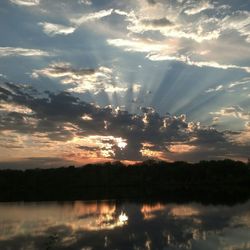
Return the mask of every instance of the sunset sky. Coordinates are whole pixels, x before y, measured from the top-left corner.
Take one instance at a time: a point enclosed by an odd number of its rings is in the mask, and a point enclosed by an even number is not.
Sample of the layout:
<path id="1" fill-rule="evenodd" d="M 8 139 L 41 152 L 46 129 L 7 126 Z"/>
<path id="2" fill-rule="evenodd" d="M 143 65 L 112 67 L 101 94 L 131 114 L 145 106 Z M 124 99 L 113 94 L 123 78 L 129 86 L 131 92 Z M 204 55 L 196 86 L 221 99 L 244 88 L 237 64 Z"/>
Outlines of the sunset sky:
<path id="1" fill-rule="evenodd" d="M 81 165 L 91 162 L 102 162 L 111 160 L 138 161 L 154 158 L 171 161 L 182 160 L 193 162 L 205 160 L 230 158 L 245 161 L 250 155 L 250 2 L 246 0 L 200 0 L 12 0 L 2 0 L 0 6 L 0 168 L 9 167 L 13 168 L 52 167 L 72 164 Z"/>

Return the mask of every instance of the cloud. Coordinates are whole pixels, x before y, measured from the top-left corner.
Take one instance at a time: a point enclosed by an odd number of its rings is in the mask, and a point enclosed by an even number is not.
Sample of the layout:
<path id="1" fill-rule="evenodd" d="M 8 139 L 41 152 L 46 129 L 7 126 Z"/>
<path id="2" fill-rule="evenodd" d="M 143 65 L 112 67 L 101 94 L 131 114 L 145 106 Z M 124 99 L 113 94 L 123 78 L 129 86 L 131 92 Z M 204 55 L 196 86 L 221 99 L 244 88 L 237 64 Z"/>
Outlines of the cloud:
<path id="1" fill-rule="evenodd" d="M 250 120 L 250 112 L 244 111 L 244 109 L 237 105 L 235 106 L 234 106 L 223 108 L 220 110 L 216 112 L 210 112 L 210 114 L 215 115 L 218 117 L 229 116 L 237 118 L 244 120 Z"/>
<path id="2" fill-rule="evenodd" d="M 231 136 L 231 140 L 235 142 L 239 145 L 242 145 L 244 147 L 246 145 L 248 145 L 250 148 L 250 121 L 249 123 L 250 117 L 250 112 L 246 115 L 248 116 L 244 116 L 243 120 L 245 120 L 244 128 L 243 130 L 239 132 L 233 133 L 229 136 Z"/>
<path id="3" fill-rule="evenodd" d="M 218 124 L 217 123 L 222 121 L 223 123 L 223 118 L 233 118 L 237 119 L 243 124 L 241 125 L 245 125 L 244 129 L 235 133 L 229 133 L 229 138 L 234 142 L 238 144 L 249 145 L 250 133 L 249 125 L 250 117 L 250 112 L 246 111 L 241 107 L 237 105 L 233 106 L 222 108 L 218 111 L 214 112 L 210 112 L 210 113 L 213 117 L 213 121 L 216 126 Z"/>
<path id="4" fill-rule="evenodd" d="M 40 4 L 40 0 L 10 0 L 10 2 L 18 5 L 25 6 L 35 6 Z"/>
<path id="5" fill-rule="evenodd" d="M 101 19 L 112 14 L 113 10 L 114 9 L 111 9 L 107 10 L 102 10 L 97 12 L 89 13 L 83 15 L 76 18 L 71 18 L 68 20 L 71 24 L 70 26 L 66 26 L 64 25 L 46 22 L 41 22 L 37 24 L 42 25 L 44 33 L 50 36 L 63 35 L 68 35 L 74 33 L 77 28 L 86 23 L 96 21 Z M 82 3 L 86 5 L 91 5 L 91 2 L 87 1 L 79 2 Z"/>
<path id="6" fill-rule="evenodd" d="M 15 112 L 15 113 L 28 114 L 32 113 L 32 110 L 24 106 L 18 105 L 13 104 L 4 102 L 2 104 L 0 101 L 0 111 Z"/>
<path id="7" fill-rule="evenodd" d="M 213 9 L 214 7 L 214 5 L 209 2 L 205 1 L 202 1 L 198 2 L 194 2 L 193 6 L 188 7 L 184 12 L 185 13 L 188 15 L 194 15 L 199 13 L 205 10 L 209 9 Z"/>
<path id="8" fill-rule="evenodd" d="M 146 57 L 152 61 L 178 61 L 184 63 L 188 65 L 200 67 L 209 67 L 222 69 L 226 70 L 227 69 L 238 69 L 243 70 L 250 73 L 250 67 L 247 67 L 230 64 L 221 64 L 217 62 L 213 61 L 200 61 L 191 59 L 188 53 L 184 54 L 179 53 L 180 48 L 182 47 L 177 40 L 172 39 L 161 41 L 161 42 L 150 39 L 134 38 L 136 39 L 107 39 L 107 43 L 114 46 L 124 48 L 125 51 L 147 53 Z"/>
<path id="9" fill-rule="evenodd" d="M 237 30 L 241 35 L 246 37 L 246 40 L 249 44 L 250 42 L 250 29 L 249 25 L 250 21 L 250 12 L 245 10 L 238 10 L 229 15 L 225 16 L 221 21 L 221 23 L 222 29 L 227 30 Z"/>
<path id="10" fill-rule="evenodd" d="M 169 26 L 173 25 L 173 23 L 165 17 L 158 19 L 144 19 L 141 21 L 144 25 L 148 26 L 159 27 Z"/>
<path id="11" fill-rule="evenodd" d="M 243 70 L 249 73 L 250 73 L 250 67 L 244 67 L 236 65 L 230 64 L 221 64 L 214 61 L 193 61 L 189 59 L 191 58 L 185 58 L 187 59 L 183 61 L 185 62 L 189 65 L 193 65 L 199 67 L 209 67 L 222 69 L 226 70 L 227 69 L 238 69 Z M 182 61 L 182 57 L 181 60 L 179 61 Z"/>
<path id="12" fill-rule="evenodd" d="M 204 92 L 208 93 L 222 91 L 223 89 L 223 85 L 219 85 L 214 88 L 210 88 Z"/>
<path id="13" fill-rule="evenodd" d="M 156 0 L 148 0 L 146 1 L 150 4 L 156 4 Z"/>
<path id="14" fill-rule="evenodd" d="M 154 31 L 158 32 L 163 36 L 167 38 L 189 39 L 194 41 L 200 43 L 204 41 L 217 39 L 220 34 L 220 30 L 215 29 L 215 23 L 218 19 L 214 18 L 207 19 L 209 18 L 201 16 L 196 20 L 196 24 L 192 21 L 181 14 L 180 13 L 183 7 L 174 5 L 167 6 L 161 3 L 154 5 L 148 5 L 144 3 L 145 6 L 140 5 L 140 8 L 135 11 L 128 12 L 120 10 L 115 10 L 114 12 L 119 15 L 126 17 L 124 21 L 128 22 L 127 30 L 135 34 L 144 34 L 149 31 Z M 148 35 L 150 36 L 150 32 Z"/>
<path id="15" fill-rule="evenodd" d="M 250 73 L 250 68 L 247 62 L 247 56 L 250 52 L 249 47 L 249 29 L 250 15 L 248 11 L 241 11 L 213 2 L 205 1 L 173 1 L 166 3 L 162 1 L 158 1 L 153 4 L 146 0 L 136 0 L 136 8 L 131 11 L 125 11 L 122 9 L 115 9 L 114 13 L 123 17 L 126 25 L 127 33 L 122 37 L 116 38 L 114 37 L 107 39 L 108 44 L 114 46 L 122 48 L 126 51 L 146 53 L 146 58 L 155 61 L 171 60 L 182 62 L 186 64 L 198 67 L 210 67 L 222 69 L 239 69 Z M 210 10 L 209 15 L 203 11 Z"/>
<path id="16" fill-rule="evenodd" d="M 130 3 L 116 3 L 111 7 L 105 4 L 88 6 L 91 1 L 75 1 L 71 3 L 61 2 L 48 4 L 48 1 L 40 1 L 41 6 L 37 9 L 37 14 L 43 17 L 39 22 L 41 31 L 50 36 L 70 35 L 83 25 L 87 29 L 81 30 L 89 38 L 80 46 L 81 40 L 71 55 L 64 45 L 65 53 L 61 54 L 61 60 L 69 60 L 72 55 L 75 59 L 74 63 L 54 62 L 46 64 L 43 60 L 33 68 L 32 78 L 40 77 L 39 82 L 47 82 L 47 77 L 60 84 L 60 88 L 67 91 L 62 93 L 45 93 L 35 96 L 22 86 L 23 90 L 12 85 L 5 85 L 0 94 L 1 129 L 5 138 L 10 138 L 8 146 L 15 137 L 22 141 L 16 144 L 20 148 L 34 141 L 42 141 L 45 137 L 51 144 L 55 143 L 57 148 L 63 148 L 63 153 L 67 154 L 77 148 L 76 157 L 83 158 L 89 142 L 93 143 L 91 148 L 100 150 L 88 150 L 87 157 L 101 157 L 109 155 L 118 159 L 142 159 L 150 156 L 173 159 L 183 156 L 196 159 L 207 151 L 208 155 L 203 157 L 219 157 L 227 154 L 224 149 L 245 156 L 245 148 L 238 149 L 228 139 L 232 134 L 215 130 L 197 124 L 192 127 L 192 121 L 188 122 L 184 116 L 168 116 L 149 108 L 136 110 L 137 114 L 127 112 L 122 108 L 101 107 L 83 102 L 74 96 L 83 96 L 99 103 L 109 103 L 114 100 L 113 105 L 119 103 L 125 106 L 128 100 L 139 103 L 145 103 L 143 94 L 152 83 L 154 77 L 148 78 L 143 73 L 149 65 L 153 65 L 151 72 L 160 70 L 164 63 L 152 63 L 166 60 L 179 62 L 196 67 L 212 67 L 218 69 L 237 69 L 249 72 L 249 12 L 236 10 L 237 6 L 224 6 L 214 1 L 161 1 L 137 0 Z M 104 64 L 89 68 L 76 66 L 79 60 L 74 57 L 74 51 L 78 53 L 93 37 L 90 32 L 95 32 L 95 37 L 100 32 L 100 46 L 94 49 L 106 48 L 102 38 L 109 44 L 104 58 L 101 54 L 96 55 L 96 60 L 91 60 L 91 65 L 107 58 Z M 249 117 L 248 111 L 241 109 L 248 104 L 241 99 L 240 107 L 223 105 L 222 107 L 210 109 L 215 121 L 237 117 L 241 123 L 247 122 Z M 236 90 L 247 86 L 249 78 L 227 83 L 220 82 L 201 89 L 212 95 L 205 98 L 209 104 L 214 93 Z M 0 56 L 50 56 L 47 51 L 36 49 L 8 47 L 0 47 Z M 113 54 L 118 48 L 138 55 L 127 55 L 121 59 Z M 142 60 L 141 55 L 152 62 L 144 64 L 143 61 L 123 64 L 120 60 Z M 131 83 L 122 82 L 117 69 L 123 70 Z M 156 92 L 156 96 L 148 95 L 147 103 L 159 102 Z M 128 69 L 138 64 L 142 65 L 139 73 Z M 176 107 L 167 106 L 166 110 L 180 110 L 182 103 Z M 169 88 L 169 95 L 173 96 L 179 88 Z M 177 80 L 186 79 L 184 70 Z M 160 74 L 154 81 L 171 79 L 167 77 L 163 79 Z M 213 80 L 214 75 L 209 76 L 210 81 L 205 79 L 203 85 Z M 127 143 L 126 147 L 122 149 L 117 144 Z M 132 104 L 129 108 L 134 111 L 137 105 Z M 103 139 L 108 150 L 103 151 Z M 198 98 L 191 110 L 200 103 Z M 169 74 L 175 74 L 174 63 L 173 68 Z M 191 93 L 194 99 L 198 90 Z M 170 98 L 165 104 L 170 103 L 175 98 Z M 237 74 L 246 75 L 246 72 L 235 72 Z M 198 110 L 194 113 L 199 121 Z M 87 55 L 85 65 L 90 63 Z M 74 40 L 75 36 L 64 38 Z M 95 29 L 91 29 L 91 24 L 95 24 Z M 111 46 L 117 47 L 113 52 Z M 141 77 L 147 81 L 143 84 Z M 119 137 L 123 142 L 117 143 Z M 119 100 L 120 95 L 126 97 Z M 216 152 L 217 145 L 221 149 Z M 14 1 L 20 3 L 29 1 Z M 65 150 L 67 142 L 69 149 Z M 98 145 L 93 144 L 94 139 Z M 30 138 L 27 137 L 30 130 Z M 111 64 L 115 65 L 112 69 Z"/>
<path id="17" fill-rule="evenodd" d="M 102 10 L 97 12 L 89 13 L 77 18 L 73 18 L 69 20 L 74 24 L 78 26 L 83 24 L 87 22 L 95 21 L 99 19 L 103 18 L 112 14 L 113 10 L 114 9 L 111 9 L 107 10 Z"/>
<path id="18" fill-rule="evenodd" d="M 34 76 L 38 75 L 42 75 L 54 78 L 63 77 L 76 78 L 76 79 L 81 76 L 90 75 L 94 74 L 96 70 L 92 69 L 84 69 L 76 70 L 72 68 L 70 63 L 59 62 L 61 63 L 57 63 L 51 64 L 46 68 L 39 70 L 35 70 L 34 72 Z"/>
<path id="19" fill-rule="evenodd" d="M 47 92 L 47 95 L 34 94 L 34 89 L 30 95 L 29 90 L 6 82 L 0 89 L 0 93 L 2 101 L 0 114 L 1 118 L 0 123 L 1 139 L 11 140 L 20 136 L 21 148 L 25 148 L 26 152 L 32 154 L 50 152 L 53 156 L 60 154 L 68 160 L 81 161 L 89 158 L 95 159 L 141 160 L 150 157 L 173 160 L 182 159 L 190 160 L 209 159 L 228 157 L 246 157 L 249 151 L 249 144 L 238 144 L 232 131 L 221 132 L 211 127 L 202 126 L 197 122 L 188 122 L 185 115 L 175 116 L 158 114 L 153 108 L 147 107 L 141 109 L 141 114 L 134 114 L 118 109 L 114 110 L 110 107 L 101 107 L 81 101 L 80 99 L 67 92 L 57 93 Z M 245 120 L 249 119 L 250 115 L 239 107 L 230 107 L 215 115 L 233 115 Z M 23 150 L 16 148 L 15 156 Z M 236 135 L 240 138 L 243 134 L 239 131 Z M 10 142 L 10 147 L 20 145 Z M 16 107 L 12 112 L 10 107 Z M 92 119 L 82 119 L 88 116 Z M 39 148 L 38 152 L 33 150 Z"/>
<path id="20" fill-rule="evenodd" d="M 237 81 L 231 82 L 228 87 L 230 89 L 244 85 L 246 85 L 250 84 L 250 77 L 246 77 Z"/>
<path id="21" fill-rule="evenodd" d="M 223 86 L 222 84 L 215 86 L 217 87 L 207 89 L 205 92 L 208 93 L 216 92 L 224 90 L 229 92 L 233 91 L 237 88 L 241 88 L 241 89 L 245 90 L 245 85 L 249 85 L 250 83 L 250 78 L 248 77 L 244 77 L 244 78 L 234 81 L 230 82 L 226 85 L 224 84 Z"/>
<path id="22" fill-rule="evenodd" d="M 173 56 L 165 55 L 165 51 L 164 50 L 164 54 L 159 53 L 152 54 L 148 54 L 146 57 L 153 61 L 157 61 L 172 60 L 182 62 L 187 64 L 188 65 L 200 67 L 208 67 L 222 69 L 226 70 L 229 69 L 238 69 L 243 70 L 247 72 L 250 72 L 250 67 L 244 67 L 231 64 L 221 64 L 214 61 L 194 61 L 187 56 L 181 55 L 183 56 Z"/>
<path id="23" fill-rule="evenodd" d="M 15 56 L 50 56 L 51 54 L 45 51 L 38 49 L 23 48 L 13 47 L 0 47 L 0 57 Z"/>
<path id="24" fill-rule="evenodd" d="M 88 5 L 92 5 L 92 2 L 89 0 L 79 0 L 78 2 L 81 4 Z"/>
<path id="25" fill-rule="evenodd" d="M 160 53 L 169 54 L 174 54 L 176 51 L 176 46 L 175 42 L 170 40 L 166 40 L 165 43 L 160 42 L 150 39 L 136 38 L 134 39 L 109 39 L 107 40 L 108 44 L 118 47 L 121 47 L 125 49 L 125 51 L 138 52 L 143 52 L 148 53 L 147 57 L 151 59 L 154 55 L 156 56 L 160 54 Z"/>
<path id="26" fill-rule="evenodd" d="M 89 91 L 94 93 L 98 93 L 102 91 L 105 91 L 109 93 L 119 92 L 123 92 L 127 91 L 127 88 L 122 86 L 118 86 L 119 78 L 113 74 L 113 71 L 109 68 L 105 67 L 101 67 L 94 69 L 87 68 L 85 69 L 74 69 L 71 64 L 63 62 L 51 64 L 46 68 L 38 70 L 33 70 L 32 77 L 36 78 L 40 76 L 43 76 L 51 78 L 59 78 L 61 83 L 65 85 L 69 85 L 68 91 L 70 92 L 81 93 Z"/>
<path id="27" fill-rule="evenodd" d="M 131 87 L 132 92 L 139 92 L 140 91 L 142 86 L 140 85 L 142 84 L 136 83 L 134 85 L 133 83 L 132 89 Z"/>
<path id="28" fill-rule="evenodd" d="M 66 26 L 58 24 L 56 24 L 45 22 L 40 22 L 39 25 L 41 25 L 43 28 L 44 33 L 50 36 L 61 35 L 68 35 L 74 32 L 76 28 L 74 27 Z"/>

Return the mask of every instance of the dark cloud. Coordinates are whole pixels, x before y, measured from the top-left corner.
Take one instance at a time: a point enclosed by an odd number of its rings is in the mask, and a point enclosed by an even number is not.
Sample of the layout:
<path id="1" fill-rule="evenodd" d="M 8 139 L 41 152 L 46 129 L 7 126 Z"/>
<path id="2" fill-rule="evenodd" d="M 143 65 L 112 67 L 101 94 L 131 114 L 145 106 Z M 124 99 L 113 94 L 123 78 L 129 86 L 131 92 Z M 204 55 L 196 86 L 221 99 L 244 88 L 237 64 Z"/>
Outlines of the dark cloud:
<path id="1" fill-rule="evenodd" d="M 141 109 L 141 114 L 132 114 L 127 111 L 119 110 L 114 110 L 109 106 L 105 107 L 101 107 L 81 101 L 80 99 L 67 92 L 55 93 L 47 92 L 42 95 L 35 91 L 15 84 L 5 83 L 0 89 L 2 103 L 7 103 L 11 105 L 20 105 L 31 110 L 29 113 L 14 112 L 10 110 L 1 111 L 0 131 L 10 130 L 20 133 L 32 134 L 37 132 L 46 134 L 49 141 L 67 141 L 72 139 L 76 136 L 81 138 L 92 135 L 99 136 L 112 136 L 115 138 L 121 138 L 126 141 L 127 145 L 124 149 L 114 143 L 114 139 L 108 139 L 102 143 L 111 144 L 114 152 L 114 158 L 118 159 L 135 160 L 142 160 L 145 156 L 143 153 L 144 144 L 151 144 L 147 148 L 153 153 L 159 151 L 168 158 L 177 160 L 181 158 L 195 161 L 201 159 L 206 159 L 230 156 L 246 157 L 249 149 L 249 145 L 239 145 L 229 139 L 231 135 L 230 131 L 224 132 L 220 132 L 213 128 L 200 126 L 199 123 L 192 122 L 188 122 L 185 115 L 173 116 L 169 114 L 163 115 L 158 114 L 153 108 L 147 107 Z M 179 145 L 179 151 L 177 150 L 176 154 L 170 153 L 170 147 L 175 144 Z M 98 148 L 78 145 L 78 148 L 89 151 L 94 151 Z M 182 151 L 182 145 L 191 150 Z M 90 119 L 83 119 L 84 116 L 90 117 Z"/>
<path id="2" fill-rule="evenodd" d="M 156 4 L 156 0 L 147 0 L 148 3 L 154 5 L 152 4 Z"/>
<path id="3" fill-rule="evenodd" d="M 157 27 L 170 26 L 174 24 L 171 21 L 164 17 L 165 18 L 155 19 L 144 19 L 143 18 L 142 23 L 146 25 L 151 25 Z"/>
<path id="4" fill-rule="evenodd" d="M 96 151 L 100 149 L 96 147 L 84 146 L 78 146 L 78 148 L 83 150 L 86 151 Z"/>
<path id="5" fill-rule="evenodd" d="M 94 69 L 76 69 L 72 68 L 70 64 L 60 63 L 56 63 L 58 64 L 53 64 L 49 67 L 45 69 L 36 72 L 38 72 L 38 73 L 50 76 L 50 75 L 55 77 L 59 76 L 59 78 L 62 74 L 65 75 L 71 75 L 71 74 L 75 76 L 91 75 L 95 73 L 97 71 Z"/>
<path id="6" fill-rule="evenodd" d="M 67 86 L 68 91 L 78 93 L 89 92 L 100 93 L 103 91 L 115 93 L 113 92 L 123 92 L 127 91 L 127 87 L 121 86 L 120 82 L 118 81 L 119 77 L 113 73 L 112 69 L 106 67 L 90 68 L 75 68 L 69 63 L 64 62 L 58 63 L 53 63 L 49 65 L 45 68 L 36 70 L 33 70 L 32 77 L 35 78 L 39 78 L 40 76 L 49 78 L 53 79 L 60 79 L 60 82 Z"/>

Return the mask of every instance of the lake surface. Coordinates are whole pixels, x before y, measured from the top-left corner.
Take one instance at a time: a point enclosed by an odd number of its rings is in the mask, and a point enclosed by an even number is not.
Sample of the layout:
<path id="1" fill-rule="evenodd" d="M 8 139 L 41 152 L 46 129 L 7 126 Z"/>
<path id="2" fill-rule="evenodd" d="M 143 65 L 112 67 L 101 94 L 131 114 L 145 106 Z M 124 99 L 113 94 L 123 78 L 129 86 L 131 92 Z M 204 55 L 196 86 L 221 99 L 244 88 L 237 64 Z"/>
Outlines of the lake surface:
<path id="1" fill-rule="evenodd" d="M 224 249 L 229 250 L 250 249 L 250 201 L 243 204 L 237 204 L 232 206 L 218 205 L 204 205 L 197 203 L 180 204 L 168 203 L 142 203 L 107 201 L 93 201 L 89 202 L 78 201 L 74 202 L 18 203 L 0 203 L 0 250 L 27 250 L 40 249 L 44 250 L 63 249 L 89 250 L 94 249 L 122 249 L 126 250 L 133 249 L 198 249 L 207 250 Z"/>

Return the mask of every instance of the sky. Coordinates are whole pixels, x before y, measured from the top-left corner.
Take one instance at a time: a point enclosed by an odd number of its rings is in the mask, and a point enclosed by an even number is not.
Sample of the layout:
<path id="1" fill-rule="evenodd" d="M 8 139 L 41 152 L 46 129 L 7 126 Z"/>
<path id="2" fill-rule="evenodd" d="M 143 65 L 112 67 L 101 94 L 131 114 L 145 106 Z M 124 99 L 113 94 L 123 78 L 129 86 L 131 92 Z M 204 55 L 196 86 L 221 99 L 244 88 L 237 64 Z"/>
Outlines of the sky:
<path id="1" fill-rule="evenodd" d="M 129 163 L 149 159 L 196 162 L 202 160 L 217 160 L 227 158 L 246 161 L 250 154 L 250 2 L 245 0 L 125 0 L 2 0 L 0 6 L 0 168 L 12 168 L 53 167 L 72 164 L 77 165 L 115 160 L 120 160 Z"/>

